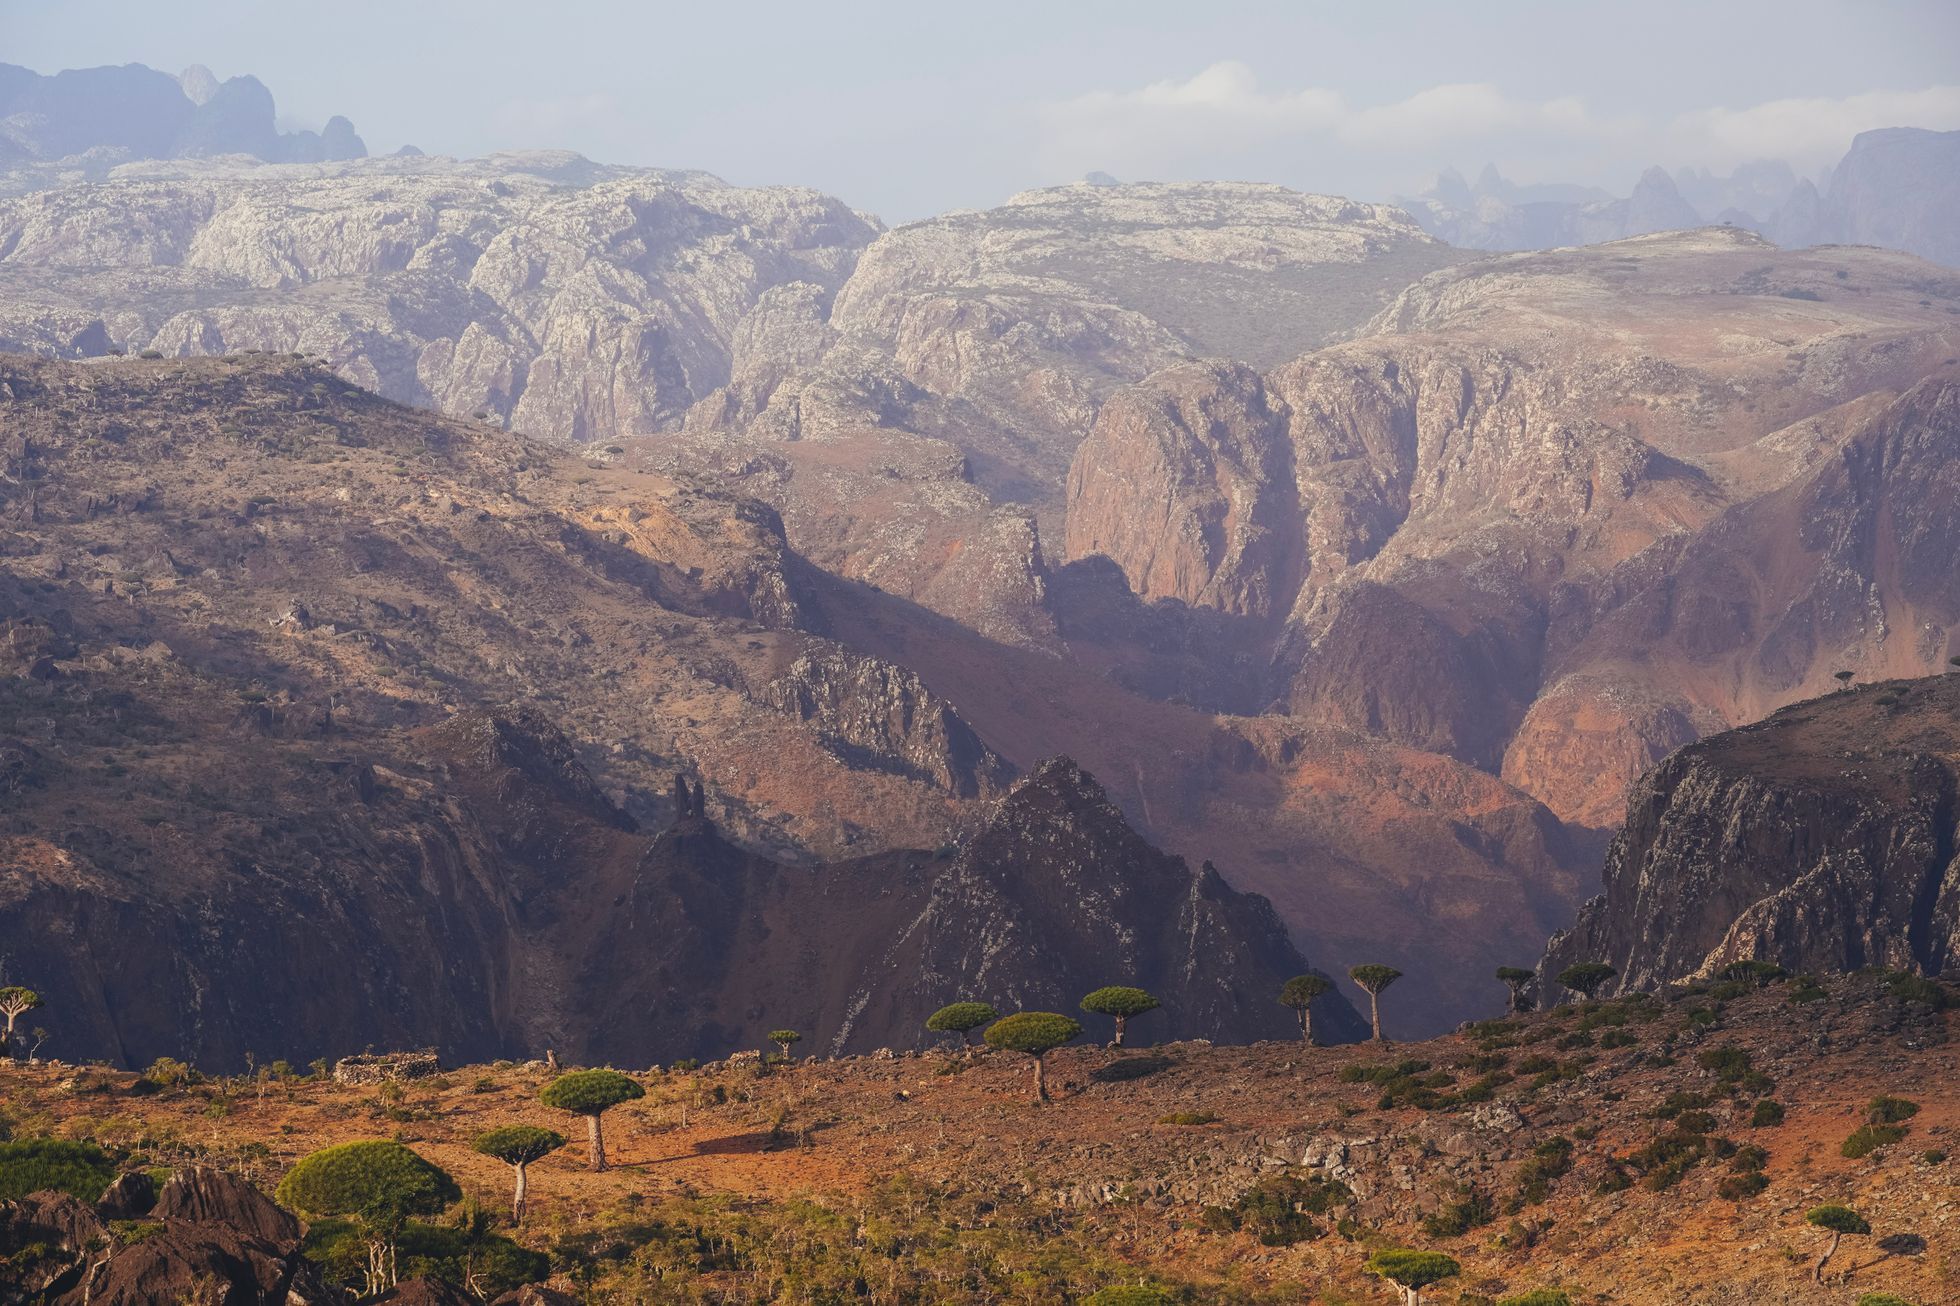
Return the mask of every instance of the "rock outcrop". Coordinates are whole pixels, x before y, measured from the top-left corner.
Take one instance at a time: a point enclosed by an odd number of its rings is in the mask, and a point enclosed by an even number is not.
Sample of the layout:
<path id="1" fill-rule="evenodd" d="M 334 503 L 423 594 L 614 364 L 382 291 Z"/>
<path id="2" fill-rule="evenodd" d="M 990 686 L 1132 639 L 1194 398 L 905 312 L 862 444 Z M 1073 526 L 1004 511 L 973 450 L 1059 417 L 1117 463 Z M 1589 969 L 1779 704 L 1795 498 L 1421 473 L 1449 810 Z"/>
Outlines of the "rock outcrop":
<path id="1" fill-rule="evenodd" d="M 593 1055 L 629 1060 L 646 1052 L 622 1035 L 639 1013 L 654 1012 L 660 1055 L 711 1056 L 759 1044 L 769 1028 L 788 1026 L 833 1054 L 919 1045 L 926 1016 L 946 1003 L 974 997 L 1002 1009 L 1074 1010 L 1082 994 L 1111 982 L 1148 987 L 1165 1005 L 1138 1034 L 1154 1038 L 1207 1037 L 1229 1042 L 1288 1035 L 1291 1017 L 1273 998 L 1283 980 L 1307 968 L 1266 900 L 1232 890 L 1208 864 L 1197 871 L 1145 843 L 1092 779 L 1065 758 L 1035 767 L 958 848 L 892 854 L 813 868 L 791 868 L 733 846 L 702 816 L 679 818 L 617 881 L 593 888 L 615 905 L 594 915 L 579 981 Z M 1344 1001 L 1330 994 L 1320 1015 L 1329 1040 L 1357 1037 L 1361 1023 Z"/>
<path id="2" fill-rule="evenodd" d="M 231 1304 L 325 1300 L 325 1293 L 300 1255 L 302 1228 L 298 1220 L 237 1176 L 194 1165 L 174 1173 L 151 1209 L 132 1214 L 114 1200 L 116 1186 L 96 1208 L 62 1193 L 43 1192 L 0 1205 L 0 1297 L 60 1306 L 141 1306 L 164 1301 L 204 1301 Z"/>
<path id="3" fill-rule="evenodd" d="M 1647 775 L 1629 796 L 1625 825 L 1607 855 L 1604 891 L 1548 946 L 1545 974 L 1577 961 L 1605 961 L 1619 970 L 1615 985 L 1636 989 L 1705 976 L 1732 962 L 1758 959 L 1798 971 L 1841 971 L 1873 966 L 1939 976 L 1960 960 L 1960 675 L 1871 684 L 1790 706 L 1760 722 L 1684 747 Z"/>

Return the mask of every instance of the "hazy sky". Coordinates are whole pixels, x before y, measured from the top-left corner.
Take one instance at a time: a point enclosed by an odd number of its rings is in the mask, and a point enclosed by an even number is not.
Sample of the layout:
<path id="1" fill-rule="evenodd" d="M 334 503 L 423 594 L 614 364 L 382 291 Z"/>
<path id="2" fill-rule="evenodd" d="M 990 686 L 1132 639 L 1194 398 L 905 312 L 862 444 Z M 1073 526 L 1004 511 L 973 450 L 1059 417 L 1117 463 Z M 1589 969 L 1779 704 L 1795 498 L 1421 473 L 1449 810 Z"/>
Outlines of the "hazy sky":
<path id="1" fill-rule="evenodd" d="M 173 72 L 197 61 L 223 77 L 250 71 L 268 83 L 292 125 L 316 126 L 332 113 L 348 114 L 377 153 L 410 141 L 428 151 L 466 155 L 513 147 L 562 146 L 608 162 L 704 168 L 741 183 L 807 183 L 893 220 L 994 203 L 1014 191 L 1104 169 L 1126 180 L 1212 177 L 1265 180 L 1370 199 L 1419 190 L 1445 164 L 1470 173 L 1491 160 L 1516 181 L 1584 181 L 1624 192 L 1646 164 L 1718 166 L 1777 155 L 1810 172 L 1833 162 L 1857 131 L 1886 124 L 1960 129 L 1960 0 L 1711 0 L 1632 3 L 1459 3 L 1022 0 L 685 4 L 589 0 L 0 0 L 0 59 L 41 70 L 137 61 Z"/>

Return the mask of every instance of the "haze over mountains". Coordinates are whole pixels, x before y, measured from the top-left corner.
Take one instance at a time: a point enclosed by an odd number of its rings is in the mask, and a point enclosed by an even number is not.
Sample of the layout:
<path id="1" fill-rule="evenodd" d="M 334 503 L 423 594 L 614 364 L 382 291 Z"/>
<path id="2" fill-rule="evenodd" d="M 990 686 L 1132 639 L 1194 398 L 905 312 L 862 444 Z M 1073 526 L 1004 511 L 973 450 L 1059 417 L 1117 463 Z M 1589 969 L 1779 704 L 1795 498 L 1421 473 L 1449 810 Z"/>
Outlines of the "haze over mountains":
<path id="1" fill-rule="evenodd" d="M 1905 251 L 1947 266 L 1960 266 L 1960 236 L 1951 217 L 1960 194 L 1960 133 L 1900 127 L 1859 133 L 1847 154 L 1821 180 L 1800 179 L 1785 162 L 1768 160 L 1746 165 L 1725 177 L 1687 168 L 1674 177 L 1661 167 L 1648 168 L 1628 197 L 1618 198 L 1580 186 L 1515 186 L 1488 165 L 1473 184 L 1447 171 L 1425 195 L 1399 201 L 1432 235 L 1458 246 L 1502 251 L 1585 244 L 1702 225 L 1728 225 L 1757 230 L 1784 248 L 1829 244 L 1867 244 Z"/>
<path id="2" fill-rule="evenodd" d="M 1408 211 L 1255 183 L 1072 184 L 892 229 L 822 192 L 596 164 L 567 153 L 373 159 L 259 131 L 272 119 L 167 78 L 189 115 L 143 139 L 80 114 L 60 78 L 20 82 L 8 136 L 27 154 L 0 184 L 0 349 L 4 430 L 0 568 L 9 663 L 0 732 L 15 809 L 1 909 L 20 927 L 87 942 L 91 965 L 36 954 L 90 1003 L 75 1027 L 109 1056 L 193 1046 L 229 1058 L 281 1026 L 226 956 L 275 957 L 286 921 L 323 921 L 294 971 L 328 975 L 340 948 L 373 946 L 372 973 L 334 977 L 305 1022 L 335 1044 L 368 1042 L 347 1011 L 388 1009 L 390 1035 L 495 1056 L 552 1041 L 590 1056 L 689 1055 L 757 1034 L 789 1002 L 814 1041 L 849 1049 L 912 1037 L 922 1009 L 1004 971 L 948 940 L 979 932 L 1028 958 L 1016 997 L 1063 1002 L 1096 935 L 1112 939 L 1109 965 L 1175 994 L 1191 1032 L 1253 1038 L 1286 1015 L 1264 996 L 1291 967 L 1392 963 L 1407 1030 L 1436 1032 L 1490 1007 L 1464 980 L 1536 958 L 1597 886 L 1599 855 L 1647 773 L 1673 751 L 1857 678 L 1926 676 L 1960 650 L 1960 278 L 1944 224 L 1956 136 L 1905 130 L 1862 135 L 1790 245 L 1802 205 L 1705 226 L 1701 207 L 1766 203 L 1785 173 L 1648 178 L 1626 202 L 1517 192 L 1492 176 Z M 750 973 L 784 949 L 806 957 L 807 985 L 764 993 Z M 1062 914 L 1050 877 L 1107 907 L 1046 935 L 1025 920 Z M 838 901 L 868 883 L 880 906 L 848 921 Z M 416 954 L 409 935 L 431 929 L 454 964 Z M 861 928 L 847 964 L 815 940 Z M 642 969 L 608 962 L 656 937 Z M 1240 982 L 1203 963 L 1239 956 Z"/>

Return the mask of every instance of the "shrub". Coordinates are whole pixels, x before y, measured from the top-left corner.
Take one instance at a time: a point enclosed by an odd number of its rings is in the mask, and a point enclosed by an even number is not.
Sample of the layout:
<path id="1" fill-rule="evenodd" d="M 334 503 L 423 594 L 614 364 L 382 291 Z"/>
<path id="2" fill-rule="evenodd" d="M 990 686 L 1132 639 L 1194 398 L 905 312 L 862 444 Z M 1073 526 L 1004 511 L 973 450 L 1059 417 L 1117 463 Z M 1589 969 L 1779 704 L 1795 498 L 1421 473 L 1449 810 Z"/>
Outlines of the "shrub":
<path id="1" fill-rule="evenodd" d="M 1759 1171 L 1746 1171 L 1727 1176 L 1720 1181 L 1717 1188 L 1717 1195 L 1725 1200 L 1740 1201 L 1758 1195 L 1768 1187 L 1767 1177 Z"/>
<path id="2" fill-rule="evenodd" d="M 1562 1290 L 1541 1288 L 1499 1299 L 1495 1306 L 1574 1306 L 1574 1300 L 1570 1294 Z"/>
<path id="3" fill-rule="evenodd" d="M 1207 1222 L 1216 1229 L 1241 1229 L 1254 1235 L 1263 1246 L 1286 1246 L 1319 1237 L 1323 1230 L 1312 1217 L 1325 1214 L 1352 1201 L 1352 1192 L 1338 1181 L 1317 1176 L 1274 1175 L 1258 1181 L 1227 1208 L 1213 1208 L 1207 1212 Z"/>
<path id="4" fill-rule="evenodd" d="M 1736 1150 L 1731 1159 L 1731 1169 L 1740 1172 L 1762 1170 L 1767 1163 L 1768 1153 L 1762 1147 L 1754 1145 L 1745 1145 Z"/>
<path id="5" fill-rule="evenodd" d="M 1751 1071 L 1752 1065 L 1750 1056 L 1744 1049 L 1730 1046 L 1702 1050 L 1697 1055 L 1697 1064 L 1725 1084 L 1738 1082 Z"/>
<path id="6" fill-rule="evenodd" d="M 1905 1299 L 1889 1293 L 1875 1292 L 1861 1294 L 1856 1300 L 1854 1306 L 1915 1306 Z"/>
<path id="7" fill-rule="evenodd" d="M 1828 995 L 1815 976 L 1805 975 L 1798 979 L 1787 1000 L 1792 1005 L 1801 1005 L 1821 1000 Z"/>
<path id="8" fill-rule="evenodd" d="M 91 1143 L 42 1138 L 0 1143 L 0 1201 L 15 1200 L 35 1191 L 52 1190 L 67 1193 L 89 1204 L 97 1200 L 116 1173 L 115 1163 L 100 1148 Z"/>
<path id="9" fill-rule="evenodd" d="M 1687 1091 L 1677 1091 L 1669 1095 L 1651 1114 L 1657 1119 L 1670 1120 L 1677 1118 L 1685 1112 L 1703 1110 L 1711 1104 L 1712 1099 L 1706 1094 Z"/>
<path id="10" fill-rule="evenodd" d="M 1717 979 L 1734 982 L 1744 981 L 1754 984 L 1765 984 L 1786 978 L 1788 973 L 1781 965 L 1759 960 L 1744 960 L 1731 963 L 1717 972 Z"/>
<path id="11" fill-rule="evenodd" d="M 1898 1124 L 1915 1116 L 1920 1110 L 1919 1103 L 1906 1099 L 1882 1095 L 1872 1098 L 1868 1105 L 1866 1117 L 1867 1123 L 1878 1125 Z"/>
<path id="12" fill-rule="evenodd" d="M 1620 1029 L 1610 1029 L 1599 1037 L 1598 1045 L 1603 1049 L 1615 1049 L 1633 1046 L 1638 1043 L 1638 1038 L 1631 1032 Z"/>
<path id="13" fill-rule="evenodd" d="M 1552 1182 L 1568 1173 L 1572 1166 L 1573 1143 L 1568 1138 L 1558 1136 L 1539 1143 L 1518 1169 L 1518 1199 L 1521 1204 L 1540 1204 L 1548 1198 Z"/>
<path id="14" fill-rule="evenodd" d="M 549 1256 L 527 1249 L 496 1233 L 454 1225 L 407 1221 L 395 1239 L 401 1277 L 428 1277 L 462 1289 L 467 1279 L 488 1300 L 546 1278 L 552 1269 Z M 324 1219 L 309 1226 L 304 1246 L 306 1257 L 323 1269 L 330 1283 L 349 1286 L 362 1284 L 367 1274 L 368 1245 L 365 1234 L 356 1223 L 345 1219 Z"/>
<path id="15" fill-rule="evenodd" d="M 1642 1173 L 1642 1186 L 1651 1191 L 1663 1191 L 1670 1188 L 1707 1156 L 1710 1146 L 1706 1135 L 1677 1130 L 1658 1136 L 1628 1158 L 1628 1162 Z"/>
<path id="16" fill-rule="evenodd" d="M 1868 1124 L 1858 1127 L 1841 1145 L 1840 1154 L 1847 1159 L 1860 1159 L 1872 1152 L 1901 1141 L 1907 1134 L 1906 1127 L 1898 1125 L 1876 1125 Z"/>
<path id="17" fill-rule="evenodd" d="M 1436 1212 L 1423 1218 L 1420 1226 L 1427 1237 L 1438 1238 L 1461 1236 L 1471 1230 L 1492 1223 L 1496 1214 L 1495 1207 L 1487 1195 L 1473 1186 L 1465 1185 Z"/>
<path id="18" fill-rule="evenodd" d="M 1954 1003 L 1952 991 L 1940 982 L 1907 972 L 1898 972 L 1891 975 L 1887 982 L 1888 991 L 1898 1000 L 1921 1003 L 1942 1011 Z"/>
<path id="19" fill-rule="evenodd" d="M 1161 1125 L 1186 1126 L 1201 1126 L 1217 1123 L 1221 1118 L 1212 1112 L 1173 1112 L 1158 1118 L 1157 1123 Z"/>

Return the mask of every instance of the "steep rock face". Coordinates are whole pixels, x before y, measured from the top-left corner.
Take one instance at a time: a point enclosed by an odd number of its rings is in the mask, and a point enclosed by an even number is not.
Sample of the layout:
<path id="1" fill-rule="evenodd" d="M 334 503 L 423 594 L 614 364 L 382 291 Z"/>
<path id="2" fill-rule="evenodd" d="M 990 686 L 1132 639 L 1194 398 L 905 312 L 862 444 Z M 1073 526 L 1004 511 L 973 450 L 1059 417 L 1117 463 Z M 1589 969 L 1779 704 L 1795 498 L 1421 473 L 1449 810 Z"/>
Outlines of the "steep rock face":
<path id="1" fill-rule="evenodd" d="M 1287 409 L 1273 410 L 1258 375 L 1247 368 L 1221 364 L 1188 364 L 1155 374 L 1148 382 L 1118 392 L 1102 410 L 1091 443 L 1080 450 L 1070 472 L 1067 548 L 1071 557 L 1108 556 L 1121 566 L 1137 592 L 1216 608 L 1229 614 L 1267 617 L 1290 596 L 1301 551 L 1288 532 L 1299 524 L 1281 487 L 1291 478 L 1290 447 L 1281 434 Z"/>
<path id="2" fill-rule="evenodd" d="M 1904 674 L 1940 665 L 1958 610 L 1936 552 L 1956 546 L 1945 451 L 1960 430 L 1947 395 L 1957 334 L 1939 300 L 1960 293 L 1949 277 L 1905 257 L 1848 251 L 1779 257 L 1747 232 L 1660 235 L 1596 249 L 1498 259 L 1438 273 L 1408 290 L 1363 339 L 1305 356 L 1266 374 L 1179 367 L 1111 396 L 1070 475 L 1070 561 L 1108 556 L 1139 595 L 1284 623 L 1261 635 L 1270 670 L 1254 702 L 1461 758 L 1504 775 L 1572 821 L 1611 826 L 1627 782 L 1686 738 L 1747 720 L 1822 684 L 1836 666 Z"/>
<path id="3" fill-rule="evenodd" d="M 764 693 L 770 703 L 810 724 L 830 748 L 857 765 L 881 769 L 896 769 L 963 797 L 974 797 L 1003 783 L 1009 770 L 945 701 L 928 691 L 915 672 L 838 649 L 799 657 Z"/>
<path id="4" fill-rule="evenodd" d="M 1641 780 L 1628 801 L 1626 823 L 1607 855 L 1604 894 L 1586 905 L 1574 927 L 1552 938 L 1546 957 L 1549 973 L 1574 961 L 1602 960 L 1619 968 L 1618 985 L 1641 988 L 1707 974 L 1734 960 L 1765 960 L 1796 970 L 1850 970 L 1872 965 L 1940 975 L 1960 954 L 1960 675 L 1882 683 L 1793 705 L 1760 722 L 1683 748 Z"/>
<path id="5" fill-rule="evenodd" d="M 1208 861 L 1194 872 L 1183 860 L 1160 853 L 1136 834 L 1096 781 L 1066 758 L 1045 762 L 1014 788 L 931 889 L 930 900 L 897 949 L 917 966 L 916 1000 L 938 990 L 1001 994 L 1016 1008 L 1072 1011 L 1080 993 L 1107 983 L 1134 983 L 1162 996 L 1168 1009 L 1154 1031 L 1159 1037 L 1284 1037 L 1290 1021 L 1275 999 L 1280 982 L 1305 968 L 1267 900 L 1230 889 Z M 1326 1001 L 1326 1038 L 1358 1037 L 1360 1023 L 1343 1000 Z M 1065 968 L 1042 967 L 1043 958 L 1069 958 Z"/>
<path id="6" fill-rule="evenodd" d="M 1872 244 L 1904 250 L 1950 267 L 1960 266 L 1960 236 L 1950 218 L 1960 200 L 1960 131 L 1937 132 L 1903 127 L 1861 133 L 1832 173 L 1816 239 L 1848 243 Z"/>

